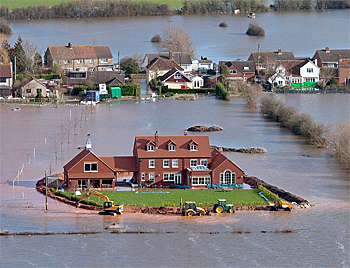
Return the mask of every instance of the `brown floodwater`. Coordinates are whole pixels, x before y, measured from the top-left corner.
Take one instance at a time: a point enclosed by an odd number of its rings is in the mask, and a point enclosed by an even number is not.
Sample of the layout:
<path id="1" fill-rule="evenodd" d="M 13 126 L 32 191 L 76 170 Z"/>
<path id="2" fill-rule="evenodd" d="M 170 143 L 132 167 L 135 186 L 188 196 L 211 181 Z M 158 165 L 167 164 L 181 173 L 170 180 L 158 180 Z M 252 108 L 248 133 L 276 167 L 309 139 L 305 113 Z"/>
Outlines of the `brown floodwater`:
<path id="1" fill-rule="evenodd" d="M 57 108 L 49 106 L 20 106 L 20 111 L 12 111 L 13 105 L 0 105 L 1 168 L 0 195 L 0 229 L 12 232 L 58 232 L 99 231 L 103 233 L 80 235 L 20 236 L 0 237 L 1 267 L 69 267 L 73 266 L 94 267 L 98 266 L 109 267 L 199 266 L 214 267 L 279 267 L 349 267 L 349 227 L 350 221 L 349 172 L 323 149 L 305 144 L 303 140 L 261 116 L 257 109 L 246 109 L 243 99 L 233 98 L 230 102 L 218 101 L 213 96 L 195 101 L 162 100 L 153 102 L 115 101 L 94 107 L 64 106 Z M 135 135 L 152 135 L 156 130 L 161 135 L 181 135 L 186 128 L 197 124 L 222 126 L 224 131 L 208 133 L 211 144 L 232 147 L 262 147 L 267 149 L 268 153 L 261 155 L 230 153 L 225 154 L 250 175 L 256 176 L 268 182 L 302 197 L 314 204 L 313 208 L 288 212 L 238 212 L 232 215 L 215 215 L 199 218 L 190 218 L 167 215 L 126 214 L 120 217 L 99 216 L 96 212 L 79 209 L 49 199 L 47 213 L 45 209 L 45 197 L 35 191 L 35 182 L 44 176 L 45 170 L 54 174 L 63 171 L 63 166 L 80 151 L 76 147 L 84 145 L 87 133 L 91 133 L 92 149 L 99 156 L 131 155 Z M 303 112 L 309 113 L 324 124 L 335 123 L 339 120 L 349 121 L 349 110 L 350 94 L 319 95 L 279 95 L 285 102 Z M 55 160 L 54 134 L 59 135 L 61 125 L 73 124 L 75 116 L 78 118 L 77 135 L 70 135 L 70 143 L 65 139 L 62 150 L 58 150 L 59 159 Z M 114 227 L 135 231 L 140 230 L 147 232 L 142 234 L 117 234 L 106 228 L 114 223 Z M 24 172 L 14 181 L 22 166 Z"/>

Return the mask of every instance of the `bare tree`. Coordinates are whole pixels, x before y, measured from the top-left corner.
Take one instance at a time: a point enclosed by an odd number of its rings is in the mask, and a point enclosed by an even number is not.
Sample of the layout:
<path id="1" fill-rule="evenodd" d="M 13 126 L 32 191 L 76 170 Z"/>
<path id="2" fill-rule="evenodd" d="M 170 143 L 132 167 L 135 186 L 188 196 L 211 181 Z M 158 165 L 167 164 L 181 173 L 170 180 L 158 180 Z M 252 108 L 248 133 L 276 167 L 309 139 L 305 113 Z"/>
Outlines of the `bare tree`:
<path id="1" fill-rule="evenodd" d="M 78 134 L 76 131 L 76 129 L 78 125 L 79 121 L 82 121 L 80 120 L 79 119 L 79 115 L 78 113 L 74 113 L 72 118 L 73 130 L 73 134 L 74 136 Z"/>
<path id="2" fill-rule="evenodd" d="M 242 81 L 243 82 L 237 82 L 237 89 L 242 95 L 246 102 L 247 107 L 253 108 L 251 107 L 257 107 L 258 100 L 259 100 L 263 93 L 263 90 L 261 85 L 255 84 L 252 85 Z"/>
<path id="3" fill-rule="evenodd" d="M 37 46 L 34 45 L 29 43 L 27 40 L 23 45 L 23 49 L 26 55 L 26 61 L 27 69 L 29 72 L 33 72 L 34 70 L 34 58 L 37 51 Z"/>
<path id="4" fill-rule="evenodd" d="M 335 68 L 321 68 L 321 74 L 320 74 L 323 79 L 323 87 L 325 88 L 327 84 L 331 79 L 333 77 L 335 77 L 337 73 L 337 69 Z"/>
<path id="5" fill-rule="evenodd" d="M 54 133 L 52 139 L 51 147 L 55 155 L 55 158 L 57 161 L 58 157 L 59 141 L 58 133 Z"/>
<path id="6" fill-rule="evenodd" d="M 329 135 L 330 147 L 332 155 L 336 156 L 339 160 L 339 162 L 344 164 L 348 167 L 350 167 L 350 123 L 347 123 L 343 122 L 336 125 L 332 125 L 330 128 Z"/>
<path id="7" fill-rule="evenodd" d="M 59 129 L 58 136 L 59 141 L 60 145 L 60 150 L 62 153 L 63 147 L 63 145 L 65 141 L 66 133 L 66 128 L 64 124 L 61 124 Z"/>
<path id="8" fill-rule="evenodd" d="M 69 120 L 68 121 L 65 126 L 67 135 L 67 142 L 69 145 L 70 141 L 70 138 L 72 130 L 72 126 Z"/>
<path id="9" fill-rule="evenodd" d="M 168 51 L 181 52 L 181 54 L 187 54 L 191 55 L 192 59 L 195 56 L 196 52 L 194 44 L 191 39 L 191 38 L 188 33 L 184 28 L 180 27 L 174 27 L 170 25 L 164 29 L 164 34 L 165 38 L 163 40 L 162 46 L 165 51 Z"/>

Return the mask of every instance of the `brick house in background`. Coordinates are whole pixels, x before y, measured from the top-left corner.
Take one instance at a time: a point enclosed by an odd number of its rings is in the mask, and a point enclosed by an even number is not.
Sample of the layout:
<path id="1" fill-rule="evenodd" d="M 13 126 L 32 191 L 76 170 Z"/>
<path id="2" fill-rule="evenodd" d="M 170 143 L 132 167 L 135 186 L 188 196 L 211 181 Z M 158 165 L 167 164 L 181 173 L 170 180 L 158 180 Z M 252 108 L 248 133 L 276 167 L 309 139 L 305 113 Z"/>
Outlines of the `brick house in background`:
<path id="1" fill-rule="evenodd" d="M 316 50 L 315 55 L 314 53 L 313 59 L 315 60 L 315 64 L 319 67 L 338 68 L 339 62 L 339 58 L 345 59 L 349 59 L 350 57 L 350 49 L 329 49 L 329 46 L 324 49 Z"/>
<path id="2" fill-rule="evenodd" d="M 338 83 L 341 85 L 350 85 L 350 60 L 349 58 L 345 59 L 341 58 L 339 59 L 338 72 Z"/>
<path id="3" fill-rule="evenodd" d="M 220 61 L 219 64 L 220 69 L 220 73 L 222 73 L 222 66 L 226 65 L 229 69 L 230 73 L 230 76 L 226 79 L 231 80 L 235 80 L 239 81 L 239 80 L 248 82 L 252 82 L 255 76 L 255 65 L 254 61 Z"/>
<path id="4" fill-rule="evenodd" d="M 86 148 L 82 151 L 64 166 L 64 171 L 65 183 L 69 189 L 80 189 L 92 187 L 99 188 L 114 188 L 116 180 L 123 178 L 132 178 L 132 181 L 140 185 L 147 185 L 150 187 L 169 187 L 172 185 L 182 185 L 195 188 L 205 188 L 209 185 L 214 184 L 227 184 L 236 187 L 242 187 L 244 171 L 220 152 L 216 150 L 211 151 L 208 136 L 200 135 L 187 135 L 186 131 L 183 136 L 159 136 L 157 132 L 152 136 L 136 136 L 134 144 L 133 156 L 109 157 L 99 157 L 91 151 L 91 147 L 88 142 Z"/>
<path id="5" fill-rule="evenodd" d="M 62 70 L 68 72 L 80 72 L 107 71 L 113 71 L 113 57 L 109 46 L 98 46 L 88 45 L 74 46 L 71 42 L 66 46 L 48 46 L 44 56 L 44 63 L 47 68 L 52 68 L 55 64 L 61 67 Z"/>

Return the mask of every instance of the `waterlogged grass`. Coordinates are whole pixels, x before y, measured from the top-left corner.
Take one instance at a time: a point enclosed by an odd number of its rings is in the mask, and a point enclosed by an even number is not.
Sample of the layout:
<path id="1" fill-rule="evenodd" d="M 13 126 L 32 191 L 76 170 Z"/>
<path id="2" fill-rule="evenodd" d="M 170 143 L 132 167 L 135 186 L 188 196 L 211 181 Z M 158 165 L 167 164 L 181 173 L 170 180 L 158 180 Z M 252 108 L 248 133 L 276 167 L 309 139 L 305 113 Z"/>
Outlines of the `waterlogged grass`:
<path id="1" fill-rule="evenodd" d="M 143 206 L 158 207 L 162 206 L 171 207 L 178 207 L 180 202 L 180 198 L 182 198 L 183 202 L 188 201 L 195 201 L 198 206 L 212 206 L 216 203 L 218 199 L 226 199 L 227 203 L 231 203 L 236 206 L 241 205 L 247 205 L 251 206 L 258 205 L 264 205 L 268 204 L 258 195 L 259 190 L 253 189 L 239 189 L 226 191 L 210 189 L 196 190 L 175 190 L 169 189 L 155 190 L 151 189 L 146 191 L 118 191 L 112 192 L 104 191 L 100 191 L 116 203 L 124 204 L 126 206 Z M 90 196 L 87 200 L 95 202 L 101 205 L 103 204 L 104 200 L 95 196 Z M 64 195 L 69 196 L 73 196 L 74 194 L 69 192 L 65 192 Z"/>
<path id="2" fill-rule="evenodd" d="M 33 6 L 40 5 L 52 6 L 57 5 L 64 2 L 73 2 L 73 0 L 1 0 L 0 3 L 1 6 L 6 6 L 11 9 L 23 7 Z M 167 4 L 171 7 L 176 7 L 174 8 L 180 7 L 182 6 L 183 0 L 136 0 L 133 2 L 139 2 L 143 1 L 147 2 L 163 4 Z"/>

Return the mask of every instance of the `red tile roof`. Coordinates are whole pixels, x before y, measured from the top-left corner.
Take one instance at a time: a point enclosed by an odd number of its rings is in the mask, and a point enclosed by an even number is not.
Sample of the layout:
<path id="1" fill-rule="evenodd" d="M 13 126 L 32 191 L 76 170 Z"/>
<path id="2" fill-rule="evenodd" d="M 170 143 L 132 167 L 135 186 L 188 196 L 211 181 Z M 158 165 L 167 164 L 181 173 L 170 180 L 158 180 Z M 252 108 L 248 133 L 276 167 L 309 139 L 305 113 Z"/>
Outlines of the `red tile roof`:
<path id="1" fill-rule="evenodd" d="M 136 148 L 136 153 L 138 158 L 179 158 L 202 157 L 211 158 L 211 153 L 209 141 L 209 137 L 205 135 L 184 135 L 182 136 L 158 136 L 158 149 L 156 148 L 152 151 L 147 151 L 146 144 L 150 141 L 156 142 L 155 136 L 136 136 L 135 139 L 134 148 Z M 168 146 L 169 140 L 173 141 L 176 145 L 175 151 L 169 151 Z M 193 140 L 197 145 L 197 151 L 190 151 L 190 144 Z"/>
<path id="2" fill-rule="evenodd" d="M 101 157 L 99 157 L 90 150 L 83 149 L 79 154 L 75 156 L 72 160 L 65 165 L 64 168 L 65 171 L 69 171 L 71 169 L 78 163 L 84 159 L 87 155 L 92 154 L 96 159 L 100 161 L 104 164 L 111 170 L 114 172 L 113 168 L 110 165 L 103 161 Z"/>
<path id="3" fill-rule="evenodd" d="M 136 160 L 134 156 L 118 156 L 120 157 L 115 156 L 113 157 L 100 157 L 100 158 L 117 172 L 132 172 L 137 171 L 136 162 Z"/>
<path id="4" fill-rule="evenodd" d="M 68 46 L 49 46 L 47 49 L 50 53 L 53 60 L 65 60 L 84 59 L 95 58 L 93 59 L 100 58 L 113 58 L 111 51 L 109 47 L 110 46 L 99 46 L 86 45 L 82 46 L 71 46 L 71 48 Z"/>
<path id="5" fill-rule="evenodd" d="M 212 158 L 212 160 L 209 167 L 211 170 L 215 170 L 217 168 L 226 161 L 228 161 L 238 168 L 239 169 L 244 173 L 244 171 L 238 166 L 234 163 L 228 158 L 220 152 L 218 150 L 214 149 L 211 154 Z"/>
<path id="6" fill-rule="evenodd" d="M 172 59 L 168 60 L 170 59 L 155 58 L 154 60 L 150 62 L 150 64 L 145 68 L 151 69 L 166 70 L 170 70 L 174 68 L 178 70 L 183 71 L 184 69 Z"/>

